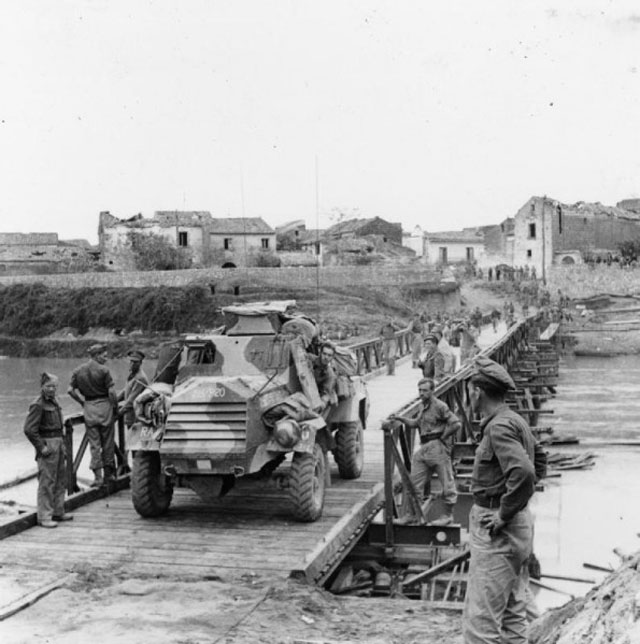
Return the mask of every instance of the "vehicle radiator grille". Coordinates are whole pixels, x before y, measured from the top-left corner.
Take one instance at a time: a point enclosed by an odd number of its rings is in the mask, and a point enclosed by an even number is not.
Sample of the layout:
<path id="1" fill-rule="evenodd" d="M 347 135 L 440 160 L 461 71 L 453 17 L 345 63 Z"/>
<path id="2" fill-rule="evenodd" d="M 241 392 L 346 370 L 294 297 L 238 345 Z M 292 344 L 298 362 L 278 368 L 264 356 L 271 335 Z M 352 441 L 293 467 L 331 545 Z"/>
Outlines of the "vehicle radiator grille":
<path id="1" fill-rule="evenodd" d="M 173 453 L 214 452 L 239 453 L 245 450 L 247 414 L 247 406 L 245 402 L 229 402 L 189 403 L 176 402 L 171 404 L 162 450 Z"/>

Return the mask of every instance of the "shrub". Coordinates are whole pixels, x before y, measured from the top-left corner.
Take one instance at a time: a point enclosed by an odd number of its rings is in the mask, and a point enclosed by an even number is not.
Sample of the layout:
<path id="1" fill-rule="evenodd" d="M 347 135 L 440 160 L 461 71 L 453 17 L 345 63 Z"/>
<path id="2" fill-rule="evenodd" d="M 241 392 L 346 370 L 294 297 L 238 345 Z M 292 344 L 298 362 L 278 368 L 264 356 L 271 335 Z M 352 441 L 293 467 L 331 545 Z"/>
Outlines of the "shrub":
<path id="1" fill-rule="evenodd" d="M 128 238 L 135 257 L 136 268 L 141 271 L 162 270 L 173 270 L 189 268 L 192 263 L 192 256 L 189 249 L 176 247 L 164 237 L 155 233 L 142 233 L 131 229 L 128 233 Z"/>

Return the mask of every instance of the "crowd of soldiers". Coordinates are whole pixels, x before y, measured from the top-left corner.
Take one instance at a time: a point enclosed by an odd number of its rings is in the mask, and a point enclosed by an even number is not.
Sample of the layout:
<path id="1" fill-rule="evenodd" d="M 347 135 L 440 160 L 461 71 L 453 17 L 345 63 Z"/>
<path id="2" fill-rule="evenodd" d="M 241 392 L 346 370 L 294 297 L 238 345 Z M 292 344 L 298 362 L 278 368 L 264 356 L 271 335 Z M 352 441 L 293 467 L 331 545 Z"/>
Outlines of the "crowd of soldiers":
<path id="1" fill-rule="evenodd" d="M 395 364 L 398 353 L 396 333 L 403 330 L 408 330 L 413 368 L 421 369 L 425 378 L 433 379 L 437 383 L 456 371 L 456 357 L 452 347 L 460 347 L 460 366 L 466 364 L 479 350 L 477 340 L 480 333 L 480 327 L 484 319 L 484 315 L 477 306 L 470 314 L 462 317 L 455 317 L 439 311 L 432 316 L 426 312 L 413 314 L 407 327 L 395 321 L 392 316 L 388 316 L 379 333 L 382 343 L 382 356 L 387 368 L 387 375 L 395 375 Z"/>

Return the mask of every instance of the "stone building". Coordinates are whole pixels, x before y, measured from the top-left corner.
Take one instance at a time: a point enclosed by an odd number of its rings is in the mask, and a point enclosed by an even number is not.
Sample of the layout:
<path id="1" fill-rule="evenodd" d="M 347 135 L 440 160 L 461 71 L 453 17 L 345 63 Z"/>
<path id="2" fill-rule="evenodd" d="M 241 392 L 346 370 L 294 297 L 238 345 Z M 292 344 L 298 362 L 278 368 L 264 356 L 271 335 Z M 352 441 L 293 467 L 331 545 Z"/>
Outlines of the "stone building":
<path id="1" fill-rule="evenodd" d="M 514 235 L 513 266 L 534 266 L 540 276 L 553 264 L 577 264 L 592 256 L 617 255 L 619 242 L 632 239 L 640 239 L 640 214 L 625 208 L 606 206 L 600 203 L 579 202 L 569 205 L 547 197 L 531 197 L 516 214 L 514 220 Z"/>
<path id="2" fill-rule="evenodd" d="M 97 263 L 97 251 L 85 240 L 59 240 L 57 233 L 0 233 L 0 275 L 11 275 L 42 274 L 72 272 L 76 270 L 84 270 Z"/>
<path id="3" fill-rule="evenodd" d="M 260 218 L 215 218 L 207 211 L 156 211 L 153 217 L 146 218 L 139 214 L 128 219 L 120 219 L 107 212 L 100 212 L 98 236 L 102 263 L 108 268 L 114 270 L 135 270 L 135 257 L 131 247 L 130 232 L 160 235 L 177 248 L 188 249 L 194 266 L 244 266 L 250 264 L 255 254 L 261 251 L 275 252 L 275 232 Z"/>
<path id="4" fill-rule="evenodd" d="M 514 261 L 514 217 L 508 217 L 499 224 L 481 227 L 484 237 L 484 259 L 480 262 L 480 266 L 485 267 L 493 266 L 501 264 L 513 265 Z"/>
<path id="5" fill-rule="evenodd" d="M 484 257 L 484 235 L 478 228 L 468 228 L 458 231 L 450 231 L 425 233 L 425 240 L 424 255 L 428 264 L 433 265 L 446 265 L 481 262 Z"/>
<path id="6" fill-rule="evenodd" d="M 276 235 L 274 230 L 260 218 L 214 218 L 211 222 L 207 231 L 208 253 L 210 258 L 214 259 L 213 265 L 219 265 L 226 268 L 251 265 L 251 256 L 257 253 L 276 253 Z"/>
<path id="7" fill-rule="evenodd" d="M 466 228 L 458 231 L 428 232 L 423 230 L 420 226 L 416 226 L 411 232 L 403 234 L 403 245 L 411 249 L 429 265 L 444 265 L 470 263 L 481 263 L 484 257 L 485 249 L 484 231 L 480 228 Z"/>
<path id="8" fill-rule="evenodd" d="M 297 266 L 322 265 L 324 246 L 322 239 L 324 231 L 319 229 L 307 229 L 305 220 L 295 220 L 276 227 L 276 234 L 278 254 L 283 266 Z"/>

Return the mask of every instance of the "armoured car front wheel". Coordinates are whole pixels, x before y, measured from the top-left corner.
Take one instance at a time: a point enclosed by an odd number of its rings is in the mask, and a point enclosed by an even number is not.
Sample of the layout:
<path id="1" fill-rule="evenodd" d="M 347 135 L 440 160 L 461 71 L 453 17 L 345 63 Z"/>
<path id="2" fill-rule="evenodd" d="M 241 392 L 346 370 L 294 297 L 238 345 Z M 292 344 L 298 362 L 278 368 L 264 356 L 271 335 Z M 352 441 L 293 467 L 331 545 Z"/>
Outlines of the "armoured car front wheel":
<path id="1" fill-rule="evenodd" d="M 321 446 L 316 442 L 312 453 L 294 453 L 290 474 L 289 489 L 293 507 L 293 515 L 298 521 L 311 522 L 317 520 L 322 514 L 324 504 L 326 473 L 326 458 Z"/>
<path id="2" fill-rule="evenodd" d="M 364 464 L 364 434 L 362 424 L 360 420 L 353 422 L 347 422 L 340 424 L 335 436 L 336 443 L 336 447 L 334 451 L 334 457 L 338 466 L 340 477 L 344 479 L 356 479 L 360 477 L 362 473 Z"/>
<path id="3" fill-rule="evenodd" d="M 161 470 L 160 456 L 158 452 L 150 452 L 140 451 L 135 454 L 131 477 L 131 483 L 132 499 L 135 510 L 143 517 L 148 518 L 156 517 L 166 513 L 171 503 L 173 490 L 166 476 Z"/>

